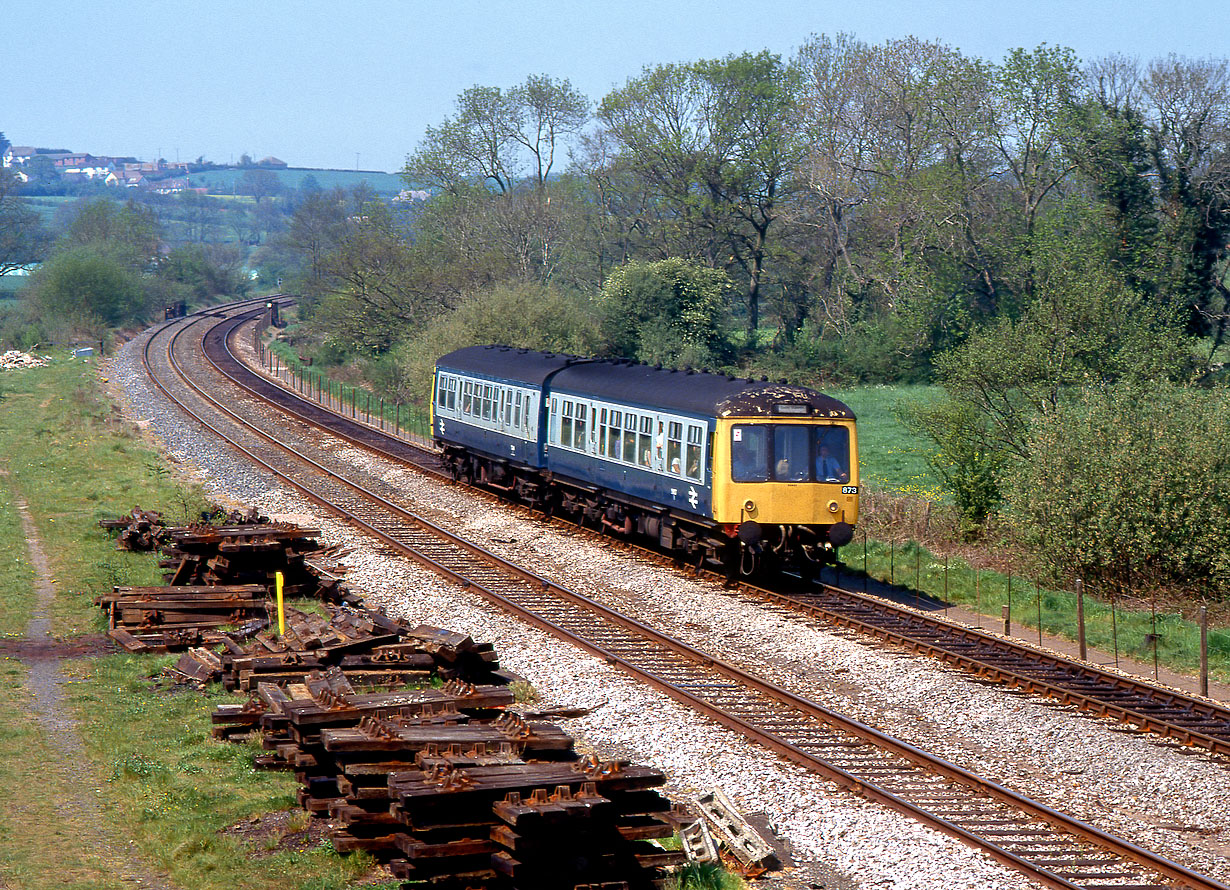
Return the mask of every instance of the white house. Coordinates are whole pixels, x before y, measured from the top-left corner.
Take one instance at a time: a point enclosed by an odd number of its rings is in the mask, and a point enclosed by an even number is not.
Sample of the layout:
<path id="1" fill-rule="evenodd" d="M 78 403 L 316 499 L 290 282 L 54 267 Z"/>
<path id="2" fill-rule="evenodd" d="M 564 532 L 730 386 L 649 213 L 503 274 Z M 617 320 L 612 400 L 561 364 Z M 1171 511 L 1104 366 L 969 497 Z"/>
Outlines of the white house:
<path id="1" fill-rule="evenodd" d="M 2 162 L 4 167 L 21 166 L 28 162 L 37 152 L 36 147 L 26 146 L 9 146 L 5 151 L 3 155 Z"/>

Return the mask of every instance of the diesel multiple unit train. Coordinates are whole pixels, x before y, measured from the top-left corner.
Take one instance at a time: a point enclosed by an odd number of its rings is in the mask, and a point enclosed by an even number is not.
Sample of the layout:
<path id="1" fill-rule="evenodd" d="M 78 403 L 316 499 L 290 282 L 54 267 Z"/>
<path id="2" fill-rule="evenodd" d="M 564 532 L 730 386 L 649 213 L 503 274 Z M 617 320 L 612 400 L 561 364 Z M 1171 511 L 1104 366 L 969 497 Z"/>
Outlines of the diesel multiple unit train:
<path id="1" fill-rule="evenodd" d="M 455 479 L 501 491 L 538 508 L 566 513 L 586 525 L 626 537 L 647 539 L 693 562 L 744 575 L 791 564 L 803 571 L 836 559 L 837 549 L 851 540 L 858 515 L 858 473 L 855 416 L 844 403 L 807 388 L 688 370 L 674 370 L 623 360 L 594 359 L 498 346 L 472 346 L 441 356 L 435 367 L 432 404 L 433 435 Z"/>

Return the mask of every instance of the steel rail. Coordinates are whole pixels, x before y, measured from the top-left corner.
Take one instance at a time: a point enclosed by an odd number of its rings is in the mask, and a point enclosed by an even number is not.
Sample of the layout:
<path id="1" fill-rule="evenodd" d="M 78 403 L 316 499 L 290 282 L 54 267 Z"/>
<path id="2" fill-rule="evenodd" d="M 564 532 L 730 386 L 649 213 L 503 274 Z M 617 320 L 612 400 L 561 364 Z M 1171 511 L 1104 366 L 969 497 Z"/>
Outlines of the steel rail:
<path id="1" fill-rule="evenodd" d="M 868 727 L 831 711 L 658 632 L 582 596 L 560 588 L 548 581 L 438 527 L 370 492 L 365 495 L 382 508 L 454 541 L 457 546 L 528 581 L 528 595 L 565 597 L 569 604 L 637 635 L 631 651 L 647 646 L 670 651 L 690 664 L 719 674 L 794 712 L 840 730 L 955 783 L 1013 807 L 1044 824 L 1063 826 L 1060 830 L 1187 887 L 1226 889 L 1224 885 L 1069 817 Z M 958 824 L 959 820 L 936 815 L 869 780 L 806 752 L 801 746 L 735 715 L 615 651 L 613 647 L 574 634 L 557 621 L 550 620 L 467 574 L 444 565 L 446 575 L 552 633 L 564 637 L 721 722 L 746 733 L 777 752 L 841 784 L 988 852 L 999 861 L 1021 870 L 1051 886 L 1091 888 L 1102 885 L 1069 881 L 1059 869 L 1051 870 L 1013 852 Z M 198 418 L 218 435 L 316 501 L 422 563 L 439 565 L 439 560 L 415 550 L 403 541 L 310 490 L 203 419 Z M 1082 859 L 1076 852 L 1054 862 L 1067 867 L 1119 867 L 1119 863 L 1103 859 Z M 1026 828 L 1004 829 L 1009 833 L 1037 838 L 1046 831 Z M 298 456 L 357 491 L 366 491 L 306 458 Z M 190 385 L 223 412 L 238 417 L 189 381 Z M 1095 872 L 1085 878 L 1126 878 L 1128 874 Z M 259 436 L 294 454 L 294 450 L 258 430 Z M 990 818 L 991 825 L 1017 824 L 1010 820 Z M 190 409 L 159 384 L 164 393 L 191 413 Z M 897 766 L 880 764 L 880 771 L 901 772 Z M 975 825 L 988 822 L 987 814 L 976 813 Z M 1034 840 L 1046 853 L 1049 840 Z M 174 367 L 174 341 L 167 348 Z"/>
<path id="2" fill-rule="evenodd" d="M 1107 671 L 1092 665 L 1028 647 L 1002 637 L 893 604 L 825 583 L 822 593 L 786 593 L 748 586 L 749 593 L 772 603 L 941 660 L 983 678 L 1044 695 L 1099 716 L 1110 717 L 1183 744 L 1230 756 L 1230 708 L 1171 689 L 1162 689 L 1144 681 Z M 1170 712 L 1165 719 L 1149 709 Z"/>
<path id="3" fill-rule="evenodd" d="M 1144 680 L 1113 673 L 1073 659 L 1045 654 L 1018 642 L 967 627 L 830 584 L 821 585 L 824 593 L 805 592 L 789 593 L 740 582 L 743 591 L 784 608 L 933 657 L 987 680 L 1053 698 L 1096 716 L 1113 718 L 1145 732 L 1230 757 L 1230 708 L 1171 689 L 1162 689 Z M 238 386 L 278 408 L 318 424 L 320 413 L 336 419 L 327 428 L 352 443 L 414 466 L 440 478 L 448 478 L 428 450 L 347 418 L 345 414 L 318 407 L 294 390 L 254 371 L 228 348 L 228 365 L 218 369 Z M 628 542 L 620 542 L 642 553 L 661 559 L 661 554 Z"/>

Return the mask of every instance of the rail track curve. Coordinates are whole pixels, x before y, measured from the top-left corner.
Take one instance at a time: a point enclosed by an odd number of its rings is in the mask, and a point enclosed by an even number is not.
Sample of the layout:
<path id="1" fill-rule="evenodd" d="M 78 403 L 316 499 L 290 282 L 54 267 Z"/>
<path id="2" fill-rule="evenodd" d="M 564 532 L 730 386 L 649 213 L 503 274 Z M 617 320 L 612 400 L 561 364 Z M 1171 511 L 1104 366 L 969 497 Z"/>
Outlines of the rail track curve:
<path id="1" fill-rule="evenodd" d="M 1225 885 L 989 781 L 702 652 L 505 560 L 388 500 L 345 479 L 344 467 L 329 467 L 265 431 L 244 425 L 241 416 L 194 382 L 175 352 L 184 353 L 185 333 L 199 326 L 210 329 L 202 338 L 213 352 L 223 354 L 230 334 L 245 321 L 243 309 L 223 321 L 199 317 L 157 329 L 145 346 L 148 374 L 166 396 L 232 446 L 311 499 L 399 551 L 530 622 L 593 653 L 666 694 L 834 782 L 962 840 L 1048 886 L 1070 888 L 1185 887 L 1227 890 Z M 163 343 L 161 358 L 154 343 Z"/>

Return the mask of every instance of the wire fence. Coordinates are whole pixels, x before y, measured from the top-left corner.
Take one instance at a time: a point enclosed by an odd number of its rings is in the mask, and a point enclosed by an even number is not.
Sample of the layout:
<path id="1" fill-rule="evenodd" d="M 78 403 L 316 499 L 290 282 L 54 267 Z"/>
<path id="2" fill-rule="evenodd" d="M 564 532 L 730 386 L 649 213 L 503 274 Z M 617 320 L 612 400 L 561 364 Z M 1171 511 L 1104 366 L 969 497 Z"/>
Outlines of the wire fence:
<path id="1" fill-rule="evenodd" d="M 379 396 L 364 388 L 336 380 L 295 357 L 285 355 L 266 345 L 259 326 L 255 330 L 253 347 L 257 358 L 266 375 L 287 389 L 315 402 L 327 410 L 421 447 L 433 448 L 429 415 L 424 409 Z"/>

